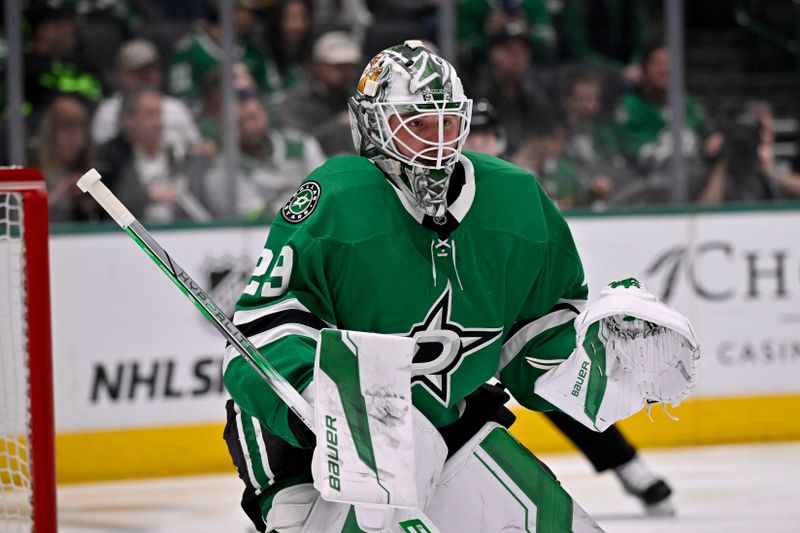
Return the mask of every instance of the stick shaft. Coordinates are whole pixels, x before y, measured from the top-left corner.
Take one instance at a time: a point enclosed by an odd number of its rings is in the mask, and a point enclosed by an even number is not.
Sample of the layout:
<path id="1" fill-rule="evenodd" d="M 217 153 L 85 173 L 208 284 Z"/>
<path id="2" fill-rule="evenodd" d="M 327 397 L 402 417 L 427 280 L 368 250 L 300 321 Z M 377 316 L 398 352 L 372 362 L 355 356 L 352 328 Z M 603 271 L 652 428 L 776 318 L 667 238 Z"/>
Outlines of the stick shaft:
<path id="1" fill-rule="evenodd" d="M 309 404 L 297 391 L 271 364 L 202 289 L 171 257 L 142 225 L 138 220 L 134 219 L 125 230 L 175 284 L 185 294 L 216 328 L 240 353 L 279 396 L 309 428 L 313 429 L 312 418 L 312 410 Z"/>
<path id="2" fill-rule="evenodd" d="M 133 239 L 174 283 L 195 305 L 215 327 L 239 352 L 275 392 L 306 425 L 313 430 L 312 416 L 313 410 L 309 404 L 285 378 L 281 375 L 202 289 L 170 256 L 144 227 L 102 182 L 98 172 L 92 169 L 78 180 L 78 186 L 85 192 L 89 192 L 92 196 Z"/>

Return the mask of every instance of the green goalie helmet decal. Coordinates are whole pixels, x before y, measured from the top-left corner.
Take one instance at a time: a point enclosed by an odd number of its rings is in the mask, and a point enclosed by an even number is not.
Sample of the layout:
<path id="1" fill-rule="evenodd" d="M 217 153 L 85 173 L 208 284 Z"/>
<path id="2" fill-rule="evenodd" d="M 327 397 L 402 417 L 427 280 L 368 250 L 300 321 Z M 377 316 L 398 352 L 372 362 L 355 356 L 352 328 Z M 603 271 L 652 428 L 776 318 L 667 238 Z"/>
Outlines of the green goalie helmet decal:
<path id="1" fill-rule="evenodd" d="M 472 103 L 465 95 L 462 84 L 453 66 L 446 60 L 424 47 L 421 41 L 407 41 L 403 44 L 391 47 L 379 52 L 369 63 L 362 74 L 355 95 L 348 101 L 354 145 L 359 154 L 375 161 L 388 160 L 399 162 L 403 170 L 402 180 L 408 188 L 411 197 L 432 215 L 441 215 L 449 177 L 459 156 L 469 131 Z M 415 119 L 424 119 L 431 122 L 435 133 L 424 138 L 413 131 Z"/>

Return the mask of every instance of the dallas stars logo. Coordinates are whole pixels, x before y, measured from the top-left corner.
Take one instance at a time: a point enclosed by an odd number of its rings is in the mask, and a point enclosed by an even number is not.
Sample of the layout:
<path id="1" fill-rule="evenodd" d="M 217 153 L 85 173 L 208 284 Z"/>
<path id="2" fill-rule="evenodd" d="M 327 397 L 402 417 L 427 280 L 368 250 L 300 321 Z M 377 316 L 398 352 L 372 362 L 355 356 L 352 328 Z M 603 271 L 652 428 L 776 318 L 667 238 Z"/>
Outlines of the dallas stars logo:
<path id="1" fill-rule="evenodd" d="M 467 357 L 477 352 L 484 347 L 489 345 L 501 335 L 503 328 L 466 328 L 451 319 L 452 294 L 449 281 L 442 294 L 428 312 L 424 320 L 416 324 L 405 335 L 413 338 L 418 342 L 412 365 L 412 385 L 419 384 L 429 391 L 444 407 L 449 405 L 452 376 Z"/>
<path id="2" fill-rule="evenodd" d="M 313 181 L 309 181 L 300 186 L 300 187 L 283 207 L 281 212 L 285 220 L 291 223 L 297 223 L 308 217 L 314 210 L 319 200 L 321 189 L 318 183 Z"/>

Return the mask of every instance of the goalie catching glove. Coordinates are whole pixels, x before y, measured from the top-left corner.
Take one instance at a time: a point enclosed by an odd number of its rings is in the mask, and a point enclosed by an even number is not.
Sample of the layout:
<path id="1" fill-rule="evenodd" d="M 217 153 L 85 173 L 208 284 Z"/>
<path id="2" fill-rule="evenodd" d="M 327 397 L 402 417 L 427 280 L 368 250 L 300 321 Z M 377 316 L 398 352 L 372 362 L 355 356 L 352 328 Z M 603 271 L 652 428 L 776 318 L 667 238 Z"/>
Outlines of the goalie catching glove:
<path id="1" fill-rule="evenodd" d="M 685 316 L 660 301 L 633 278 L 610 284 L 575 320 L 577 347 L 567 360 L 538 378 L 535 384 L 535 393 L 591 429 L 602 431 L 615 422 L 638 412 L 645 404 L 660 403 L 676 406 L 687 397 L 696 384 L 699 349 L 693 329 Z"/>

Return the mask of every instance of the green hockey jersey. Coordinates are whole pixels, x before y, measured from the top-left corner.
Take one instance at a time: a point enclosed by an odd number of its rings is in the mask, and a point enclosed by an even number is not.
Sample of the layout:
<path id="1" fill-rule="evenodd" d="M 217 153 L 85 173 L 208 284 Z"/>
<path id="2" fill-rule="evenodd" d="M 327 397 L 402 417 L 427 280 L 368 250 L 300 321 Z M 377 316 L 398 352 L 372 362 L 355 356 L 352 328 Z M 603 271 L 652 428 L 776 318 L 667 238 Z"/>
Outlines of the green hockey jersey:
<path id="1" fill-rule="evenodd" d="M 327 327 L 416 337 L 419 346 L 413 363 L 427 372 L 412 379 L 413 404 L 438 427 L 456 421 L 463 410 L 463 398 L 496 376 L 522 406 L 545 411 L 554 407 L 534 394 L 534 380 L 569 356 L 575 346 L 574 319 L 588 297 L 581 262 L 565 220 L 532 175 L 500 159 L 482 154 L 464 153 L 451 178 L 446 217 L 435 220 L 425 215 L 369 160 L 355 155 L 332 158 L 312 173 L 275 218 L 251 279 L 237 305 L 233 321 L 283 376 L 300 391 L 312 380 L 316 340 L 321 329 Z M 243 418 L 241 442 L 255 442 L 248 433 L 262 433 L 262 427 L 292 445 L 300 445 L 288 423 L 288 409 L 232 346 L 227 348 L 224 363 L 224 382 Z M 258 464 L 248 469 L 255 494 L 263 493 L 274 481 L 275 464 L 254 449 L 248 454 Z M 253 473 L 264 465 L 264 474 Z"/>

